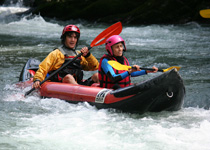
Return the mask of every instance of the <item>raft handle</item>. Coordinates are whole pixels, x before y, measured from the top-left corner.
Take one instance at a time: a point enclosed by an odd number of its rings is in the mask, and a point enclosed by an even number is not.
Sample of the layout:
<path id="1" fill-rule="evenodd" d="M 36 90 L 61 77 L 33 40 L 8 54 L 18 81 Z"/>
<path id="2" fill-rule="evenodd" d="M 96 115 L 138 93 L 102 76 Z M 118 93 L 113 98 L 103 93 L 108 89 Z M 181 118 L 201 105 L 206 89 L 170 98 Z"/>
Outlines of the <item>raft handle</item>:
<path id="1" fill-rule="evenodd" d="M 166 95 L 170 98 L 174 97 L 173 96 L 173 92 L 166 92 Z"/>

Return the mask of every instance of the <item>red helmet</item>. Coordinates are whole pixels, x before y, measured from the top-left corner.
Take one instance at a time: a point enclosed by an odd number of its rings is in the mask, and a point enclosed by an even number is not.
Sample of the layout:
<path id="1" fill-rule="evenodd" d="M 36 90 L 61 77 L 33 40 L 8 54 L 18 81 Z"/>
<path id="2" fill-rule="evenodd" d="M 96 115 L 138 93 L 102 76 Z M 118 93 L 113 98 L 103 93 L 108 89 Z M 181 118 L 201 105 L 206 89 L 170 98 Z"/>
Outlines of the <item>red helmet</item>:
<path id="1" fill-rule="evenodd" d="M 77 35 L 78 40 L 76 44 L 76 45 L 75 49 L 77 47 L 80 36 L 80 29 L 75 25 L 68 25 L 64 27 L 62 34 L 60 38 L 61 38 L 61 43 L 64 44 L 65 42 L 66 33 L 69 32 L 76 32 L 76 37 Z"/>
<path id="2" fill-rule="evenodd" d="M 70 31 L 75 32 L 76 32 L 80 34 L 80 29 L 75 25 L 68 25 L 64 27 L 62 34 L 63 35 L 67 32 L 72 32 Z"/>

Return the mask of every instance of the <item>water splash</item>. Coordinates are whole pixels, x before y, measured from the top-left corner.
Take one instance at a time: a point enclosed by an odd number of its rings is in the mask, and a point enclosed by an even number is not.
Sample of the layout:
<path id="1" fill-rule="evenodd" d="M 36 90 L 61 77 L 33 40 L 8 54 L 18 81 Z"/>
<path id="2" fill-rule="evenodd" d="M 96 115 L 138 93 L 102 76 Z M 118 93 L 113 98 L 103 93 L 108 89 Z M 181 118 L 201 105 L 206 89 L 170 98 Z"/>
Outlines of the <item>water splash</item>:
<path id="1" fill-rule="evenodd" d="M 23 17 L 19 20 L 14 21 L 14 20 L 6 25 L 4 24 L 0 24 L 0 31 L 2 34 L 16 36 L 30 36 L 34 37 L 34 36 L 50 38 L 53 37 L 58 37 L 60 36 L 59 32 L 60 33 L 63 27 L 57 24 L 52 23 L 48 22 L 45 21 L 44 18 L 39 15 L 33 15 L 29 14 L 29 15 Z"/>
<path id="2" fill-rule="evenodd" d="M 23 7 L 23 0 L 5 0 L 3 6 L 10 6 L 19 7 Z"/>
<path id="3" fill-rule="evenodd" d="M 23 0 L 6 0 L 3 6 L 0 6 L 0 23 L 4 23 L 11 22 L 15 20 L 17 20 L 21 17 L 16 14 L 20 13 L 25 12 L 30 9 L 28 8 L 30 7 L 24 7 L 23 4 Z"/>

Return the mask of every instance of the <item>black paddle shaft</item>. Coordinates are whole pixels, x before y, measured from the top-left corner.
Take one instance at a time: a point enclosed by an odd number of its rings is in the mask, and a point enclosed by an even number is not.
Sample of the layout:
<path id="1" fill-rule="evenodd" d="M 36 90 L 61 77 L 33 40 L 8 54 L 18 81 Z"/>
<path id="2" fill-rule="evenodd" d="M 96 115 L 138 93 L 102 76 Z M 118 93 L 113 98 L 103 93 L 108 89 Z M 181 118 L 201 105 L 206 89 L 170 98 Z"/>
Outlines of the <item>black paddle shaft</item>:
<path id="1" fill-rule="evenodd" d="M 155 69 L 149 68 L 144 68 L 140 67 L 141 70 L 144 70 L 155 71 Z M 162 69 L 158 69 L 159 72 L 163 72 L 163 70 Z M 135 69 L 137 68 L 135 67 L 131 67 Z"/>
<path id="2" fill-rule="evenodd" d="M 149 68 L 141 68 L 139 69 L 144 70 L 155 71 L 155 69 Z M 158 69 L 159 72 L 163 72 L 163 70 L 162 69 Z"/>

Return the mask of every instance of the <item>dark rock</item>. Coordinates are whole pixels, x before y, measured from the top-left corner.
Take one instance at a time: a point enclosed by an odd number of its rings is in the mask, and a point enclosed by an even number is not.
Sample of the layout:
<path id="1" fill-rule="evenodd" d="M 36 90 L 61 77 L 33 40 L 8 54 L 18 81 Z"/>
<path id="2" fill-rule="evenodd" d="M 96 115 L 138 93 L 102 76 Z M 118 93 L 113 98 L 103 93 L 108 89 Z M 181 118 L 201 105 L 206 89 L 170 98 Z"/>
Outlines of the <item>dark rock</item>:
<path id="1" fill-rule="evenodd" d="M 0 0 L 0 5 L 3 5 L 5 0 Z"/>
<path id="2" fill-rule="evenodd" d="M 37 14 L 41 14 L 41 16 L 46 17 L 56 18 L 62 20 L 79 19 L 83 19 L 94 22 L 100 22 L 113 23 L 117 21 L 120 21 L 127 24 L 180 24 L 189 22 L 194 21 L 202 23 L 210 23 L 210 19 L 204 19 L 199 15 L 199 11 L 203 9 L 207 9 L 210 5 L 210 0 L 164 0 L 160 1 L 154 0 L 84 0 L 35 0 L 34 5 L 35 9 L 34 9 L 33 13 Z"/>

